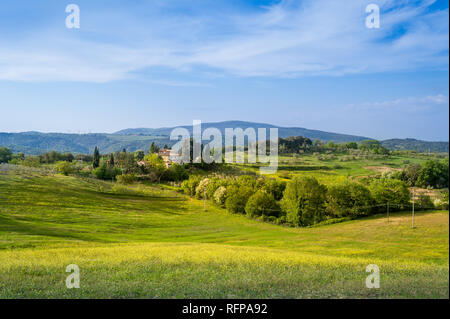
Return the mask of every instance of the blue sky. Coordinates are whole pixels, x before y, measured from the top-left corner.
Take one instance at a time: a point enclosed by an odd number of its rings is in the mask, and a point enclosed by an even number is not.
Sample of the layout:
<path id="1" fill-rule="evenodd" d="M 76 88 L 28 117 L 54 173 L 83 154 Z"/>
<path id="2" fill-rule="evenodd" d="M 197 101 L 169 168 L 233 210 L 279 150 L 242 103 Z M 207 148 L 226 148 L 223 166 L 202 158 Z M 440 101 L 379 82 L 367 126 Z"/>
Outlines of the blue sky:
<path id="1" fill-rule="evenodd" d="M 449 20 L 448 1 L 366 0 L 338 1 L 333 0 L 243 1 L 232 0 L 164 1 L 118 0 L 114 1 L 56 0 L 25 1 L 18 0 L 0 2 L 0 132 L 14 132 L 36 130 L 46 132 L 112 132 L 129 127 L 158 127 L 192 123 L 195 118 L 204 121 L 242 120 L 308 128 L 367 136 L 381 139 L 413 137 L 428 140 L 448 140 L 449 116 L 448 24 Z M 365 28 L 366 6 L 371 3 L 379 4 L 381 26 L 378 30 Z M 80 7 L 81 29 L 67 29 L 65 6 L 73 2 Z"/>

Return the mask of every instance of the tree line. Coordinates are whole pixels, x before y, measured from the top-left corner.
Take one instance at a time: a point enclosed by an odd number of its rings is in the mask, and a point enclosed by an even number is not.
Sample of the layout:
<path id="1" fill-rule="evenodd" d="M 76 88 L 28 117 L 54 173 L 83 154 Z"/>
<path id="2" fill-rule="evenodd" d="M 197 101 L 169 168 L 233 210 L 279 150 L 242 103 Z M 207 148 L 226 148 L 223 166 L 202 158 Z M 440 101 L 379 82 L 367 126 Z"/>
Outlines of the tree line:
<path id="1" fill-rule="evenodd" d="M 403 169 L 401 171 L 385 174 L 385 177 L 400 180 L 406 182 L 410 186 L 416 186 L 426 188 L 449 188 L 449 159 L 447 158 L 442 160 L 429 160 L 422 164 L 413 163 L 408 165 Z"/>
<path id="2" fill-rule="evenodd" d="M 391 211 L 399 211 L 411 206 L 411 194 L 407 184 L 403 181 L 392 179 L 376 179 L 369 181 L 365 184 L 349 180 L 336 185 L 328 186 L 321 184 L 315 177 L 301 176 L 296 176 L 292 181 L 286 182 L 268 178 L 257 178 L 247 175 L 236 177 L 204 177 L 197 175 L 192 175 L 181 184 L 181 189 L 184 193 L 199 199 L 208 199 L 225 208 L 231 213 L 242 214 L 267 221 L 294 226 L 308 226 L 327 221 L 354 218 L 385 212 L 389 204 Z M 430 209 L 436 207 L 429 196 L 422 194 L 416 197 L 416 209 Z"/>

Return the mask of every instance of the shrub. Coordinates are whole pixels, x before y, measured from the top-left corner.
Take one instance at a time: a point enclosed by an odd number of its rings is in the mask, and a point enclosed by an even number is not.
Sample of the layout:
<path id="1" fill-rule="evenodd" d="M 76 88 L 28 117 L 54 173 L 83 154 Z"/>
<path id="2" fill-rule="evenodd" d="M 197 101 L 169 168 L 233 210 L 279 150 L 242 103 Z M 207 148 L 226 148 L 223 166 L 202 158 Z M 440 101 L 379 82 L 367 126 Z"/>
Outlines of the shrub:
<path id="1" fill-rule="evenodd" d="M 226 209 L 230 212 L 235 213 L 244 213 L 246 204 L 248 199 L 253 193 L 253 189 L 248 186 L 238 186 L 234 185 L 227 188 L 227 192 L 228 196 L 225 202 Z"/>
<path id="2" fill-rule="evenodd" d="M 187 171 L 184 167 L 184 166 L 179 164 L 173 163 L 169 168 L 164 176 L 169 176 L 165 179 L 173 181 L 181 181 L 185 180 L 190 177 Z"/>
<path id="3" fill-rule="evenodd" d="M 218 177 L 212 177 L 214 178 L 210 178 L 210 182 L 206 187 L 206 194 L 207 198 L 213 198 L 214 194 L 218 188 L 222 186 L 226 187 L 228 184 L 228 180 L 224 179 L 216 178 Z"/>
<path id="4" fill-rule="evenodd" d="M 121 170 L 117 168 L 112 168 L 107 166 L 105 162 L 102 165 L 93 170 L 93 174 L 99 179 L 106 180 L 111 180 L 117 178 L 115 177 L 121 174 Z"/>
<path id="5" fill-rule="evenodd" d="M 298 226 L 304 226 L 313 224 L 321 221 L 324 219 L 324 215 L 326 199 L 326 187 L 318 182 L 314 177 L 308 177 L 296 176 L 291 182 L 287 184 L 281 203 L 283 209 L 286 213 L 286 219 L 288 223 Z"/>
<path id="6" fill-rule="evenodd" d="M 114 184 L 112 188 L 111 189 L 112 192 L 116 194 L 127 195 L 139 196 L 143 196 L 147 195 L 146 191 L 141 187 L 136 187 L 138 188 L 123 185 L 121 184 Z"/>
<path id="7" fill-rule="evenodd" d="M 134 174 L 121 174 L 123 175 L 118 175 L 116 178 L 118 183 L 123 184 L 131 184 L 137 181 L 137 176 Z"/>
<path id="8" fill-rule="evenodd" d="M 201 176 L 195 175 L 191 175 L 188 179 L 182 182 L 181 187 L 184 193 L 191 196 L 194 196 L 196 192 L 196 188 L 198 185 L 201 179 Z"/>
<path id="9" fill-rule="evenodd" d="M 448 189 L 446 190 L 441 191 L 440 195 L 435 204 L 435 207 L 439 209 L 448 210 L 449 208 L 449 193 Z"/>
<path id="10" fill-rule="evenodd" d="M 40 165 L 40 161 L 39 157 L 35 156 L 26 156 L 25 159 L 19 164 L 29 167 L 39 167 Z"/>
<path id="11" fill-rule="evenodd" d="M 278 216 L 280 212 L 279 206 L 277 204 L 272 194 L 260 190 L 251 196 L 248 200 L 245 207 L 245 211 L 247 215 L 252 217 L 259 216 Z"/>
<path id="12" fill-rule="evenodd" d="M 65 161 L 60 161 L 56 163 L 56 166 L 55 166 L 58 172 L 66 176 L 75 172 L 75 168 L 73 164 L 69 162 Z"/>
<path id="13" fill-rule="evenodd" d="M 283 171 L 278 174 L 280 178 L 286 179 L 290 179 L 292 178 L 291 174 L 287 173 L 289 172 Z"/>
<path id="14" fill-rule="evenodd" d="M 217 189 L 214 193 L 213 197 L 215 202 L 220 205 L 224 205 L 226 198 L 226 194 L 227 190 L 225 186 L 221 186 L 217 188 Z"/>
<path id="15" fill-rule="evenodd" d="M 420 194 L 417 199 L 415 203 L 415 207 L 419 210 L 423 210 L 432 209 L 434 208 L 434 204 L 432 200 L 429 195 L 424 194 Z"/>
<path id="16" fill-rule="evenodd" d="M 205 197 L 206 195 L 206 187 L 210 184 L 210 180 L 209 178 L 205 178 L 201 180 L 196 188 L 195 192 L 196 198 L 200 199 Z"/>
<path id="17" fill-rule="evenodd" d="M 255 188 L 256 182 L 256 178 L 248 175 L 242 175 L 241 177 L 240 175 L 236 181 L 236 183 L 240 186 L 246 187 Z"/>

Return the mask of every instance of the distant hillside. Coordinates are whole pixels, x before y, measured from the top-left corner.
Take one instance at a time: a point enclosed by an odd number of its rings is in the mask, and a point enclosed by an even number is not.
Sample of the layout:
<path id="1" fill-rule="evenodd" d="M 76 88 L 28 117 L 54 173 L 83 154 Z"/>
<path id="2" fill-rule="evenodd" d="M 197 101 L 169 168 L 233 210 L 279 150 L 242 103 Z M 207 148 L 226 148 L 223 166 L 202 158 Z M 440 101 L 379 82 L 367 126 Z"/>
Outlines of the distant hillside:
<path id="1" fill-rule="evenodd" d="M 449 153 L 449 142 L 432 142 L 413 139 L 408 138 L 406 139 L 393 139 L 385 140 L 381 142 L 382 146 L 383 146 L 391 150 L 415 150 L 419 152 L 442 152 Z"/>
<path id="2" fill-rule="evenodd" d="M 225 128 L 235 128 L 239 127 L 245 129 L 251 127 L 256 128 L 278 128 L 279 137 L 300 136 L 307 137 L 311 139 L 319 139 L 324 141 L 345 142 L 358 142 L 369 138 L 366 137 L 328 132 L 295 127 L 281 127 L 269 124 L 238 121 L 223 121 L 225 122 L 209 123 L 202 123 L 202 129 L 213 127 L 219 129 L 224 136 Z M 116 132 L 115 134 L 120 135 L 170 135 L 170 133 L 175 127 L 166 127 L 164 128 L 143 128 L 127 129 Z M 183 126 L 176 126 L 188 129 L 192 133 L 192 125 L 185 125 Z"/>
<path id="3" fill-rule="evenodd" d="M 154 136 L 125 136 L 106 134 L 75 134 L 53 133 L 26 132 L 22 133 L 0 133 L 0 146 L 4 146 L 9 148 L 14 152 L 22 152 L 26 154 L 39 154 L 53 150 L 60 152 L 83 153 L 92 153 L 96 145 L 102 153 L 110 153 L 125 148 L 130 151 L 134 151 L 140 149 L 147 150 L 152 142 L 162 145 L 170 143 L 168 137 Z"/>
<path id="4" fill-rule="evenodd" d="M 102 153 L 108 153 L 124 149 L 135 151 L 139 149 L 148 150 L 152 141 L 161 146 L 174 144 L 169 138 L 170 133 L 176 127 L 167 127 L 165 128 L 145 128 L 127 129 L 111 134 L 98 133 L 94 134 L 75 134 L 31 132 L 15 133 L 0 133 L 0 146 L 8 147 L 14 152 L 22 152 L 26 154 L 38 154 L 53 150 L 60 152 L 83 153 L 92 153 L 96 145 Z M 279 137 L 301 136 L 324 141 L 345 142 L 359 142 L 368 138 L 360 136 L 348 135 L 294 127 L 279 127 L 268 124 L 237 121 L 228 121 L 215 123 L 202 123 L 202 129 L 213 127 L 218 128 L 224 136 L 225 128 L 240 128 L 245 129 L 249 127 L 258 128 L 278 128 Z M 392 139 L 390 140 L 382 141 L 382 145 L 391 150 L 416 150 L 422 152 L 430 151 L 435 152 L 449 152 L 449 142 L 429 142 L 410 139 Z M 192 132 L 192 125 L 179 126 L 185 128 Z"/>

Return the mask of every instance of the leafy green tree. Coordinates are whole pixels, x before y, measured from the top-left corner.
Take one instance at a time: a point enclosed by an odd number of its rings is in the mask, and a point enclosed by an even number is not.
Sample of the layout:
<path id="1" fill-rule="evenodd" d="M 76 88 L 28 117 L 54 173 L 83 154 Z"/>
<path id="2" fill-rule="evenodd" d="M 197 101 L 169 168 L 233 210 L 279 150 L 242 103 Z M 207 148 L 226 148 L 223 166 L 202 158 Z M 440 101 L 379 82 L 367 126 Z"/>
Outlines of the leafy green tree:
<path id="1" fill-rule="evenodd" d="M 376 140 L 363 140 L 365 141 L 361 141 L 358 146 L 359 149 L 369 151 L 376 154 L 389 154 L 389 150 L 388 150 L 382 146 L 380 142 Z"/>
<path id="2" fill-rule="evenodd" d="M 92 162 L 93 160 L 93 156 L 91 155 L 82 154 L 78 154 L 74 156 L 74 159 L 78 161 L 87 162 Z"/>
<path id="3" fill-rule="evenodd" d="M 356 149 L 358 148 L 358 144 L 355 142 L 349 142 L 344 144 L 345 148 L 350 149 Z"/>
<path id="4" fill-rule="evenodd" d="M 75 172 L 75 168 L 73 164 L 71 162 L 65 161 L 60 161 L 56 163 L 56 166 L 55 166 L 58 172 L 66 176 Z"/>
<path id="5" fill-rule="evenodd" d="M 265 179 L 262 186 L 260 188 L 273 196 L 276 201 L 281 200 L 283 196 L 283 193 L 286 187 L 286 182 L 282 181 L 278 181 L 274 179 Z"/>
<path id="6" fill-rule="evenodd" d="M 166 171 L 166 168 L 163 160 L 158 154 L 152 153 L 154 154 L 149 154 L 144 157 L 144 159 L 148 164 L 149 168 L 154 175 L 155 175 L 158 182 L 160 182 L 162 177 Z"/>
<path id="7" fill-rule="evenodd" d="M 165 168 L 165 165 L 163 159 L 157 154 L 149 154 L 144 157 L 145 160 L 148 164 L 149 166 L 154 168 L 161 169 Z"/>
<path id="8" fill-rule="evenodd" d="M 379 179 L 371 182 L 369 189 L 376 204 L 380 206 L 379 210 L 384 211 L 385 209 L 385 205 L 389 202 L 391 210 L 399 210 L 410 204 L 411 194 L 406 183 L 402 181 L 393 179 Z"/>
<path id="9" fill-rule="evenodd" d="M 40 158 L 37 156 L 26 156 L 22 162 L 21 163 L 22 165 L 30 167 L 38 167 L 41 165 Z"/>
<path id="10" fill-rule="evenodd" d="M 404 172 L 405 180 L 408 184 L 410 186 L 415 186 L 415 185 L 420 174 L 421 169 L 421 165 L 419 164 L 411 164 L 407 166 L 406 167 L 403 172 Z"/>
<path id="11" fill-rule="evenodd" d="M 449 162 L 448 158 L 443 161 L 431 160 L 424 163 L 418 175 L 417 180 L 417 185 L 424 187 L 445 188 L 449 188 Z"/>
<path id="12" fill-rule="evenodd" d="M 228 211 L 232 213 L 245 213 L 245 207 L 249 198 L 253 193 L 253 188 L 246 186 L 241 186 L 233 185 L 227 188 L 227 198 L 225 202 L 225 206 Z"/>
<path id="13" fill-rule="evenodd" d="M 9 162 L 12 158 L 12 154 L 11 150 L 5 147 L 0 147 L 0 163 L 5 163 Z"/>
<path id="14" fill-rule="evenodd" d="M 300 136 L 292 136 L 294 137 L 280 138 L 278 139 L 279 151 L 281 153 L 297 153 L 300 151 L 307 151 L 312 146 L 313 142 L 308 138 L 307 138 Z M 268 149 L 267 146 L 266 149 Z"/>
<path id="15" fill-rule="evenodd" d="M 74 160 L 74 155 L 71 153 L 65 153 L 64 155 L 63 153 L 62 159 L 66 161 L 71 162 Z"/>
<path id="16" fill-rule="evenodd" d="M 278 216 L 280 212 L 280 208 L 274 198 L 272 194 L 260 190 L 253 194 L 248 200 L 245 207 L 245 211 L 247 215 L 251 217 L 260 216 Z"/>
<path id="17" fill-rule="evenodd" d="M 160 149 L 159 148 L 154 142 L 152 142 L 149 150 L 149 154 L 153 154 L 158 153 Z"/>
<path id="18" fill-rule="evenodd" d="M 330 215 L 335 217 L 352 216 L 356 216 L 366 214 L 371 211 L 371 205 L 373 204 L 373 200 L 369 190 L 364 186 L 358 183 L 348 181 L 341 184 L 331 186 L 327 192 L 327 211 Z"/>
<path id="19" fill-rule="evenodd" d="M 325 216 L 325 212 L 326 194 L 327 190 L 325 186 L 321 184 L 313 177 L 296 176 L 292 181 L 287 184 L 281 203 L 283 209 L 286 213 L 286 221 L 297 226 L 305 226 L 314 224 L 323 220 Z"/>
<path id="20" fill-rule="evenodd" d="M 137 150 L 134 155 L 136 161 L 142 161 L 144 159 L 145 155 L 144 151 L 140 150 Z"/>
<path id="21" fill-rule="evenodd" d="M 115 179 L 117 175 L 121 175 L 121 170 L 118 168 L 109 167 L 104 163 L 92 171 L 94 172 L 93 173 L 98 179 L 107 180 Z"/>
<path id="22" fill-rule="evenodd" d="M 335 150 L 337 149 L 339 145 L 332 141 L 330 141 L 324 146 L 329 149 Z"/>
<path id="23" fill-rule="evenodd" d="M 12 159 L 8 162 L 11 164 L 17 165 L 21 163 L 25 158 L 25 157 L 24 153 L 20 152 L 21 153 L 12 154 Z"/>
<path id="24" fill-rule="evenodd" d="M 181 187 L 184 193 L 191 196 L 194 196 L 195 194 L 196 189 L 201 179 L 202 179 L 201 176 L 195 175 L 191 175 L 188 179 L 182 182 Z"/>
<path id="25" fill-rule="evenodd" d="M 93 157 L 93 167 L 94 169 L 99 167 L 100 163 L 100 154 L 98 149 L 96 145 L 94 150 Z"/>

